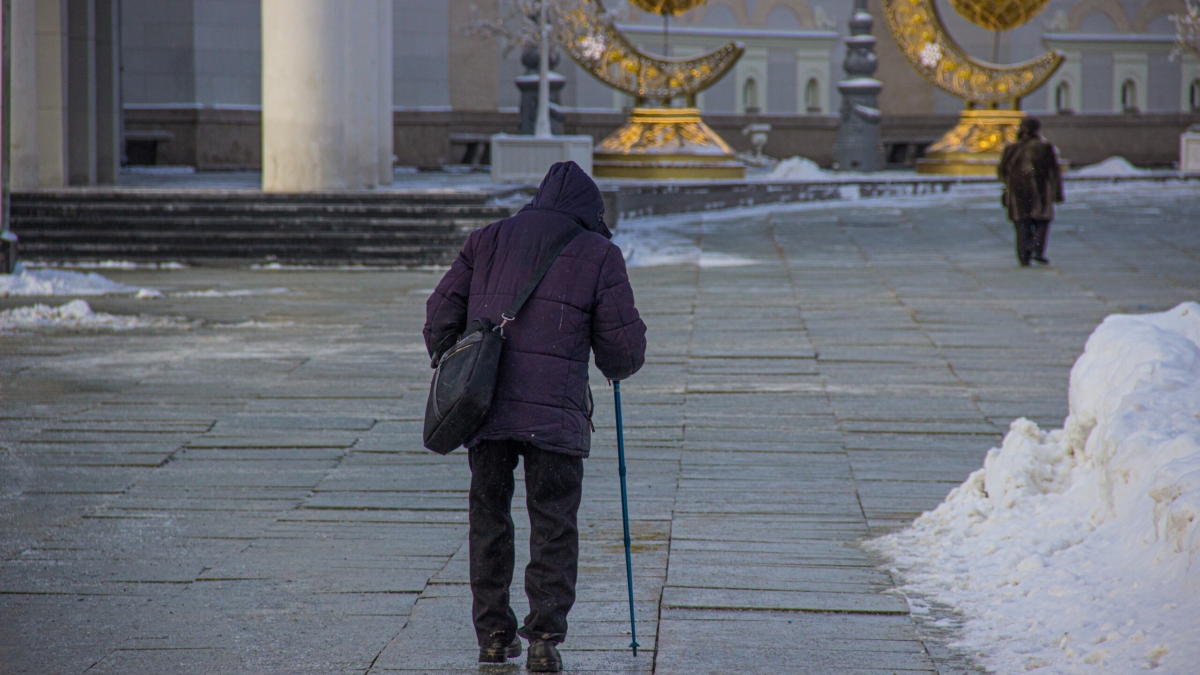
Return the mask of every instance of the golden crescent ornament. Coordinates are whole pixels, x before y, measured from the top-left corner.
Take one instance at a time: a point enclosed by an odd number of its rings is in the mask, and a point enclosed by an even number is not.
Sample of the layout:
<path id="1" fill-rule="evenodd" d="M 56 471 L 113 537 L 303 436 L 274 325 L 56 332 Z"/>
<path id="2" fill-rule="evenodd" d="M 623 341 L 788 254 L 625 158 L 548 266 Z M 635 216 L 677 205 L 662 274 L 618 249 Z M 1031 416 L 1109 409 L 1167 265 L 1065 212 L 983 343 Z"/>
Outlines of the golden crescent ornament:
<path id="1" fill-rule="evenodd" d="M 951 94 L 975 103 L 997 104 L 1006 101 L 1016 101 L 1026 96 L 1043 84 L 1057 69 L 1066 58 L 1061 52 L 1051 51 L 1025 62 L 1007 66 L 985 62 L 972 57 L 950 37 L 942 21 L 934 0 L 883 0 L 884 13 L 891 33 L 905 56 L 919 73 L 932 83 Z"/>
<path id="2" fill-rule="evenodd" d="M 629 0 L 631 4 L 644 11 L 663 16 L 667 15 L 678 16 L 694 8 L 705 4 L 707 0 Z"/>
<path id="3" fill-rule="evenodd" d="M 651 55 L 642 51 L 630 42 L 603 13 L 603 8 L 597 0 L 586 0 L 564 14 L 558 37 L 565 50 L 581 67 L 606 84 L 639 99 L 654 99 L 665 100 L 681 97 L 692 99 L 696 93 L 709 87 L 722 77 L 742 55 L 745 49 L 741 43 L 731 42 L 707 54 L 690 58 L 670 58 Z"/>
<path id="4" fill-rule="evenodd" d="M 625 124 L 595 146 L 593 157 L 593 175 L 597 177 L 629 179 L 744 179 L 746 168 L 729 145 L 704 123 L 695 104 L 696 94 L 714 84 L 733 67 L 746 49 L 741 43 L 731 42 L 709 53 L 694 58 L 670 58 L 644 53 L 628 40 L 605 14 L 600 0 L 574 0 L 570 8 L 561 14 L 556 37 L 566 51 L 582 68 L 607 85 L 634 97 L 635 105 Z M 649 4 L 680 6 L 702 4 L 693 0 L 677 0 L 671 3 L 646 0 Z M 666 107 L 672 99 L 685 97 L 687 108 Z M 665 107 L 645 107 L 650 100 L 659 102 Z"/>
<path id="5" fill-rule="evenodd" d="M 1010 30 L 1025 24 L 1044 9 L 1050 0 L 947 0 L 957 13 L 976 25 L 990 31 L 1001 31 Z"/>

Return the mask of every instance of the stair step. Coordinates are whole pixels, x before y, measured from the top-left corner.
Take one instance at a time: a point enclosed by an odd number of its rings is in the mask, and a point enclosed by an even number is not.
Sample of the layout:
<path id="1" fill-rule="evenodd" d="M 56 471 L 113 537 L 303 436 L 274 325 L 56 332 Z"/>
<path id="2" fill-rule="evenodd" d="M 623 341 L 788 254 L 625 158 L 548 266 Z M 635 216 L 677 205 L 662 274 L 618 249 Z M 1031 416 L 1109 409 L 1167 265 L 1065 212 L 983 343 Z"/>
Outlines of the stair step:
<path id="1" fill-rule="evenodd" d="M 355 193 L 275 194 L 252 191 L 203 191 L 68 189 L 13 194 L 12 229 L 19 237 L 22 258 L 45 261 L 124 259 L 140 261 L 176 261 L 200 264 L 223 261 L 267 261 L 295 264 L 445 264 L 452 260 L 471 231 L 512 214 L 516 208 L 490 203 L 498 194 L 433 191 L 426 193 Z"/>

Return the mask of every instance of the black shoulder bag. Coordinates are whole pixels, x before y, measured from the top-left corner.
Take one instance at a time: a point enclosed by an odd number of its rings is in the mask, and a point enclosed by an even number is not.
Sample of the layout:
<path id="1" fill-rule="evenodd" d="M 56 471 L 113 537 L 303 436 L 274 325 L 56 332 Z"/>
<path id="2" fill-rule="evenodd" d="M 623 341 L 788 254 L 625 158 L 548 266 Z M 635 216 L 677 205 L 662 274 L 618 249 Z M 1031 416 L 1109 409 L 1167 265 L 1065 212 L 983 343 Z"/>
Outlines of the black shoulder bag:
<path id="1" fill-rule="evenodd" d="M 514 320 L 521 308 L 562 251 L 583 229 L 575 228 L 554 243 L 541 263 L 518 294 L 511 306 L 501 315 L 502 321 L 498 326 L 484 316 L 471 322 L 455 344 L 434 357 L 436 370 L 432 380 L 425 413 L 423 439 L 426 449 L 445 455 L 467 442 L 483 423 L 488 415 L 495 390 L 499 361 L 504 339 L 503 327 Z"/>

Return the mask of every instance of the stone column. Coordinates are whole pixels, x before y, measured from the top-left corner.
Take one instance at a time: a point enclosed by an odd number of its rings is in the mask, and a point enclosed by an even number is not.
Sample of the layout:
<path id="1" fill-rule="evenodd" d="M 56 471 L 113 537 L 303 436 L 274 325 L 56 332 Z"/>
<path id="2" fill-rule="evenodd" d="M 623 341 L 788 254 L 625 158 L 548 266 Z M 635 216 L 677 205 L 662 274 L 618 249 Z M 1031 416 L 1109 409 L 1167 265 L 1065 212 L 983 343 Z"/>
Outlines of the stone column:
<path id="1" fill-rule="evenodd" d="M 346 15 L 345 60 L 345 108 L 343 112 L 346 154 L 346 186 L 350 189 L 362 189 L 372 187 L 378 183 L 378 135 L 377 122 L 379 110 L 378 99 L 378 29 L 376 25 L 378 17 L 378 0 L 343 0 L 341 4 Z"/>
<path id="2" fill-rule="evenodd" d="M 67 58 L 67 149 L 68 183 L 72 185 L 94 185 L 96 181 L 96 73 L 95 65 L 96 38 L 95 5 L 94 0 L 67 0 L 67 21 L 68 35 Z"/>
<path id="3" fill-rule="evenodd" d="M 343 0 L 262 0 L 262 48 L 263 189 L 267 191 L 307 191 L 345 189 L 347 185 L 345 123 L 347 9 Z"/>
<path id="4" fill-rule="evenodd" d="M 40 187 L 61 187 L 67 185 L 67 84 L 65 75 L 67 58 L 67 0 L 36 0 L 36 56 L 38 183 Z"/>
<path id="5" fill-rule="evenodd" d="M 95 48 L 96 96 L 95 100 L 96 122 L 95 152 L 96 162 L 96 182 L 100 184 L 115 184 L 118 180 L 123 149 L 123 129 L 120 72 L 120 35 L 119 0 L 95 0 L 96 33 Z"/>
<path id="6" fill-rule="evenodd" d="M 10 98 L 11 131 L 9 148 L 11 190 L 16 191 L 32 190 L 39 186 L 38 131 L 38 87 L 36 54 L 38 33 L 36 20 L 37 0 L 12 0 L 10 20 L 11 24 L 10 37 L 12 41 L 10 48 L 11 67 Z"/>
<path id="7" fill-rule="evenodd" d="M 379 110 L 377 122 L 378 135 L 377 144 L 379 158 L 378 163 L 378 185 L 389 185 L 393 183 L 394 130 L 393 123 L 393 90 L 394 86 L 393 71 L 393 11 L 393 0 L 379 0 L 378 29 L 378 80 L 377 89 Z"/>

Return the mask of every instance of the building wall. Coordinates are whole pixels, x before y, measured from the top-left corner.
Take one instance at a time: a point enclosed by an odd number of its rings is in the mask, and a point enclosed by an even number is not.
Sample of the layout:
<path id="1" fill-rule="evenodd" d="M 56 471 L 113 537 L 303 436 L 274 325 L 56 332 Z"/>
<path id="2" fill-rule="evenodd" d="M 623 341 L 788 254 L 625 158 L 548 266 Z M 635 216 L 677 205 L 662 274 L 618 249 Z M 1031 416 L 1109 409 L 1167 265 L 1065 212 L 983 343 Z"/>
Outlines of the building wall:
<path id="1" fill-rule="evenodd" d="M 237 114 L 185 113 L 181 110 L 256 112 L 261 90 L 261 11 L 256 0 L 123 0 L 122 53 L 127 126 L 132 129 L 170 129 L 177 135 L 163 160 L 210 168 L 256 165 L 258 129 Z M 506 50 L 500 40 L 469 34 L 466 29 L 483 19 L 498 19 L 507 0 L 394 0 L 393 102 L 403 122 L 396 122 L 396 153 L 403 164 L 455 162 L 462 148 L 450 148 L 446 130 L 480 133 L 506 127 L 520 100 L 512 79 L 523 72 L 519 49 Z M 805 81 L 814 73 L 821 76 L 824 95 L 819 116 L 831 115 L 840 104 L 836 90 L 846 49 L 839 39 L 822 54 L 796 56 L 797 47 L 777 44 L 754 45 L 737 69 L 699 97 L 707 116 L 741 117 L 746 78 L 755 76 L 765 118 L 784 131 L 774 135 L 767 152 L 821 157 L 824 127 L 794 126 L 788 118 L 807 113 L 803 97 Z M 1118 55 L 1111 49 L 1077 48 L 1057 77 L 1070 80 L 1071 113 L 1109 116 L 1115 112 L 1122 63 L 1144 72 L 1137 120 L 1152 129 L 1172 128 L 1169 115 L 1186 111 L 1188 87 L 1200 70 L 1195 60 L 1169 61 L 1160 40 Z M 1043 53 L 1054 35 L 1083 36 L 1094 42 L 1106 36 L 1161 35 L 1174 31 L 1165 14 L 1183 9 L 1182 0 L 1051 0 L 1046 9 L 1023 27 L 1001 34 L 997 60 L 1015 63 Z M 718 44 L 688 44 L 681 29 L 772 32 L 831 30 L 845 36 L 852 3 L 832 0 L 713 0 L 670 23 L 676 32 L 668 51 L 673 57 L 694 54 Z M 937 137 L 963 103 L 926 82 L 901 55 L 882 20 L 880 0 L 868 0 L 874 15 L 885 127 L 893 140 L 927 141 Z M 567 78 L 561 103 L 579 115 L 621 110 L 633 102 L 594 79 L 564 55 L 556 70 Z M 945 0 L 937 0 L 951 35 L 971 54 L 992 60 L 995 36 L 959 17 Z M 622 24 L 646 26 L 634 40 L 649 52 L 662 52 L 661 18 L 635 10 L 625 2 L 609 2 Z M 1055 112 L 1053 87 L 1046 86 L 1022 102 L 1025 109 L 1043 115 Z M 39 117 L 54 125 L 53 90 L 39 82 Z M 39 22 L 38 49 L 50 51 L 54 33 Z M 580 122 L 574 128 L 600 130 L 605 124 Z M 1166 156 L 1156 149 L 1146 160 L 1161 164 Z M 1107 124 L 1105 133 L 1125 133 L 1123 125 Z M 66 0 L 37 0 L 40 9 Z M 168 111 L 156 117 L 147 105 Z M 1072 159 L 1092 156 L 1090 148 Z M 1107 139 L 1119 147 L 1123 139 Z"/>
<path id="2" fill-rule="evenodd" d="M 262 40 L 260 3 L 243 0 L 191 0 L 193 4 L 193 25 L 195 102 L 205 106 L 224 105 L 261 105 Z"/>
<path id="3" fill-rule="evenodd" d="M 204 0 L 122 0 L 122 85 L 126 104 L 142 105 L 147 104 L 184 105 L 197 103 L 196 77 L 195 2 Z"/>
<path id="4" fill-rule="evenodd" d="M 450 107 L 449 72 L 451 26 L 447 0 L 395 0 L 393 17 L 394 35 L 393 61 L 394 85 L 394 105 L 405 109 L 444 109 Z"/>
<path id="5" fill-rule="evenodd" d="M 123 0 L 123 87 L 128 105 L 259 105 L 261 85 L 261 35 L 259 3 L 252 0 Z M 523 72 L 519 49 L 505 50 L 497 39 L 467 34 L 466 28 L 482 19 L 498 19 L 509 0 L 394 0 L 394 104 L 400 108 L 489 110 L 516 108 L 519 98 L 512 79 Z M 1025 25 L 1001 34 L 997 61 L 1009 63 L 1030 59 L 1046 50 L 1042 37 L 1051 32 L 1097 35 L 1172 33 L 1173 27 L 1166 15 L 1183 9 L 1183 0 L 1051 0 L 1044 11 Z M 827 0 L 714 0 L 672 21 L 674 27 L 776 31 L 833 30 L 844 36 L 852 3 Z M 886 83 L 879 103 L 885 115 L 946 114 L 961 109 L 961 101 L 940 92 L 916 73 L 896 47 L 882 18 L 880 0 L 870 0 L 880 66 L 877 77 Z M 571 109 L 619 109 L 625 101 L 565 58 L 557 69 L 567 77 L 562 104 Z M 1145 113 L 1182 111 L 1180 69 L 1156 53 L 1150 57 Z M 1099 54 L 1083 55 L 1080 112 L 1111 112 L 1113 65 Z M 773 48 L 766 58 L 765 109 L 780 112 L 803 112 L 789 102 L 799 97 L 790 90 L 798 85 L 787 58 Z M 974 56 L 992 61 L 995 35 L 962 19 L 945 0 L 937 0 L 940 12 L 953 38 Z M 740 94 L 731 83 L 721 82 L 704 99 L 713 112 L 740 110 Z M 832 84 L 843 77 L 844 45 L 836 44 L 828 52 L 830 109 L 841 105 Z M 662 19 L 617 2 L 621 22 L 661 28 Z M 1040 90 L 1024 102 L 1025 110 L 1052 112 L 1052 96 Z M 641 46 L 655 53 L 663 51 L 658 35 L 637 39 Z"/>

